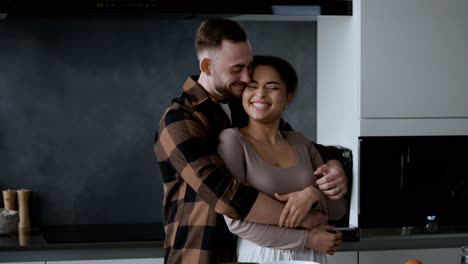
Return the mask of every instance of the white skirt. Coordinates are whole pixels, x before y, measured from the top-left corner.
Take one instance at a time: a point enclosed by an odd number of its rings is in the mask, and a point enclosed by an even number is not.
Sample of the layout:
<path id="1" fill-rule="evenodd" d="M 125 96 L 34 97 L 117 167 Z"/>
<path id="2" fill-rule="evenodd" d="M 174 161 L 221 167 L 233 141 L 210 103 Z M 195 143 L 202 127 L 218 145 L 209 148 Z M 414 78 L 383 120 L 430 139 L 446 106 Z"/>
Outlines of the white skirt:
<path id="1" fill-rule="evenodd" d="M 298 251 L 292 250 L 280 249 L 268 248 L 260 246 L 248 240 L 239 237 L 238 239 L 237 254 L 239 262 L 258 262 L 260 263 L 269 261 L 288 260 L 299 260 L 312 261 L 317 262 L 321 264 L 327 264 L 326 254 L 321 252 L 310 249 L 306 249 Z"/>

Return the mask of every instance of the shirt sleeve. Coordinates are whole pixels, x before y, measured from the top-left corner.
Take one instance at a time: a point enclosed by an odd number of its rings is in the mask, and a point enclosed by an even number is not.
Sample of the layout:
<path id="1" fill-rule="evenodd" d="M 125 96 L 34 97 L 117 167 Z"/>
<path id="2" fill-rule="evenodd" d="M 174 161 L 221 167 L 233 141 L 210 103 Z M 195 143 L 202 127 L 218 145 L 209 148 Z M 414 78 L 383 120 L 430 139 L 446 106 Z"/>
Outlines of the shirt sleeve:
<path id="1" fill-rule="evenodd" d="M 315 148 L 321 156 L 324 163 L 328 161 L 329 160 L 338 160 L 344 166 L 343 154 L 343 150 L 340 149 L 334 146 L 326 146 L 312 142 Z"/>
<path id="2" fill-rule="evenodd" d="M 242 140 L 239 135 L 235 131 L 237 130 L 231 129 L 225 129 L 220 133 L 219 140 L 218 149 L 218 153 L 223 160 L 227 168 L 232 176 L 240 180 L 245 183 L 247 183 L 246 175 L 245 152 L 243 146 Z"/>
<path id="3" fill-rule="evenodd" d="M 165 185 L 176 183 L 176 175 L 167 171 L 174 171 L 196 192 L 199 197 L 213 208 L 218 213 L 234 218 L 243 218 L 248 214 L 258 195 L 256 190 L 244 184 L 238 179 L 231 176 L 224 163 L 217 153 L 216 146 L 217 140 L 212 138 L 214 133 L 202 118 L 189 111 L 185 111 L 180 108 L 169 108 L 160 122 L 155 147 L 156 153 Z"/>
<path id="4" fill-rule="evenodd" d="M 225 220 L 230 231 L 238 236 L 249 240 L 261 246 L 280 249 L 303 250 L 307 242 L 308 230 L 303 230 L 283 228 L 278 226 L 261 224 L 239 220 L 232 219 L 225 216 Z M 224 160 L 227 167 L 233 176 L 247 183 L 246 174 L 245 153 L 244 146 L 242 139 L 234 129 L 226 129 L 220 135 L 220 143 L 218 149 L 218 153 Z"/>
<path id="5" fill-rule="evenodd" d="M 295 229 L 283 228 L 278 226 L 261 224 L 239 220 L 232 219 L 228 217 L 223 216 L 230 231 L 238 236 L 253 242 L 260 246 L 279 249 L 299 250 L 303 250 L 306 245 L 308 235 L 308 231 L 303 229 Z"/>
<path id="6" fill-rule="evenodd" d="M 331 159 L 338 160 L 343 166 L 345 165 L 345 161 L 343 158 L 343 150 L 334 146 L 326 146 L 313 142 L 314 145 L 317 150 L 322 158 L 323 162 L 327 162 L 329 160 L 333 160 Z M 282 119 L 280 121 L 280 130 L 283 131 L 293 131 L 293 128 L 290 126 L 291 125 Z"/>
<path id="7" fill-rule="evenodd" d="M 346 208 L 346 204 L 344 199 L 342 198 L 338 200 L 330 200 L 319 188 L 313 188 L 319 195 L 319 203 L 316 208 L 319 208 L 327 214 L 330 220 L 337 220 L 344 216 Z M 313 167 L 313 168 L 317 168 L 323 165 L 323 161 L 315 146 L 314 142 L 309 140 L 308 144 L 308 148 L 309 154 Z"/>

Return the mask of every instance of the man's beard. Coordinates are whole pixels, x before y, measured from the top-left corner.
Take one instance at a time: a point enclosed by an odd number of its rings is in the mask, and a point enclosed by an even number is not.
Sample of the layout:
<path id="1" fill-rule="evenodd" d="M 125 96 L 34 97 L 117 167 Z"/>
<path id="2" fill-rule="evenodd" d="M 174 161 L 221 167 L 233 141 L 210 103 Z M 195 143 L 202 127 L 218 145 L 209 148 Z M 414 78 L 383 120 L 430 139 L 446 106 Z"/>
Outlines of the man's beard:
<path id="1" fill-rule="evenodd" d="M 237 98 L 239 97 L 234 94 L 230 85 L 223 83 L 218 79 L 215 79 L 214 82 L 214 89 L 216 90 L 217 94 L 215 100 L 220 103 L 226 103 L 234 99 L 239 99 Z"/>

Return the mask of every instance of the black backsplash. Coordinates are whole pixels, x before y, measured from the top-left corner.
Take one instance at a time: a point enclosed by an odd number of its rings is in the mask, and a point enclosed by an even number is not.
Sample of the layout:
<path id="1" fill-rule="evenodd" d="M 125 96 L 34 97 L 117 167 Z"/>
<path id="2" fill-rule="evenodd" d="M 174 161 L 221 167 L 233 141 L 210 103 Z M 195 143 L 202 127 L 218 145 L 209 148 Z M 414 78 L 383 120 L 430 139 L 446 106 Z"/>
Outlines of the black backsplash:
<path id="1" fill-rule="evenodd" d="M 199 72 L 192 40 L 201 20 L 167 20 L 150 17 L 92 18 L 0 20 L 0 189 L 32 189 L 30 204 L 32 225 L 122 224 L 161 222 L 163 189 L 153 149 L 153 141 L 158 122 L 171 99 L 178 95 L 186 78 Z M 286 112 L 285 118 L 296 129 L 315 139 L 316 119 L 316 22 L 241 21 L 249 36 L 255 54 L 271 54 L 285 58 L 296 67 L 299 77 L 299 88 L 295 99 Z"/>

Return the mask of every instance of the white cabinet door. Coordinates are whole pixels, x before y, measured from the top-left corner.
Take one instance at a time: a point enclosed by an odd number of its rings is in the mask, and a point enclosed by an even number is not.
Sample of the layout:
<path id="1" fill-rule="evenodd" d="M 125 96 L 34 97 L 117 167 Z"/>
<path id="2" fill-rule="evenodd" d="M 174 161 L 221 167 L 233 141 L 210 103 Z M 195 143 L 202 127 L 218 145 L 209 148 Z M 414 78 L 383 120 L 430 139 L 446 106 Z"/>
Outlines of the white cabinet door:
<path id="1" fill-rule="evenodd" d="M 65 261 L 47 261 L 47 264 L 163 264 L 164 260 L 163 258 L 153 258 L 149 259 L 126 259 L 104 260 L 87 260 Z"/>
<path id="2" fill-rule="evenodd" d="M 359 264 L 404 264 L 408 260 L 412 259 L 416 259 L 420 261 L 425 264 L 459 263 L 461 262 L 461 257 L 460 248 L 447 248 L 443 249 L 428 249 L 396 250 L 374 251 L 359 251 Z"/>
<path id="3" fill-rule="evenodd" d="M 327 255 L 327 260 L 328 264 L 358 264 L 358 252 L 354 251 L 355 252 L 351 251 L 347 252 L 335 252 L 335 254 L 333 256 Z"/>
<path id="4" fill-rule="evenodd" d="M 361 0 L 361 118 L 453 118 L 468 117 L 468 105 L 465 101 L 468 97 L 468 53 L 466 48 L 468 44 L 467 30 L 468 26 L 468 17 L 465 12 L 468 8 L 468 0 L 445 0 L 441 1 L 427 0 Z"/>

